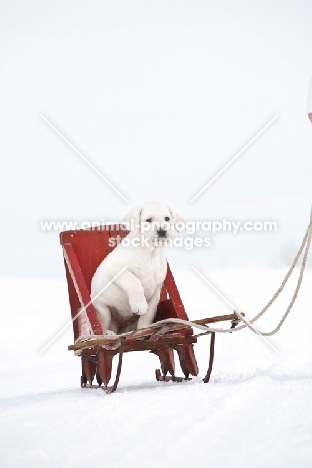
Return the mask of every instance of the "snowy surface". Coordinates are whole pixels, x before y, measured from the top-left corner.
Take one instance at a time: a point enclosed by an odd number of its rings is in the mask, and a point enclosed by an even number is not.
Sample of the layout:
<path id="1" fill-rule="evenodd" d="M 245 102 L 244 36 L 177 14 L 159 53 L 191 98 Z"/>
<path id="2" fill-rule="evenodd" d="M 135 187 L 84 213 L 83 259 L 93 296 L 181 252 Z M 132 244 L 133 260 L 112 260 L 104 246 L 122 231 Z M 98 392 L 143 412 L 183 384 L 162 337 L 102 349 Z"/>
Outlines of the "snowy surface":
<path id="1" fill-rule="evenodd" d="M 216 337 L 216 357 L 210 384 L 204 384 L 201 380 L 207 370 L 209 342 L 207 337 L 200 338 L 195 350 L 201 374 L 190 382 L 176 383 L 155 382 L 154 372 L 158 365 L 158 358 L 146 352 L 126 354 L 119 387 L 115 394 L 107 395 L 101 390 L 80 389 L 80 360 L 66 349 L 73 341 L 71 326 L 45 352 L 39 354 L 40 349 L 70 320 L 65 279 L 46 280 L 5 277 L 0 278 L 2 303 L 1 332 L 1 422 L 0 453 L 1 467 L 83 467 L 92 464 L 114 467 L 162 467 L 192 465 L 215 467 L 312 467 L 312 392 L 311 298 L 312 270 L 306 272 L 302 288 L 292 312 L 280 332 L 269 340 L 280 352 L 275 354 L 265 343 L 249 330 Z M 280 284 L 285 274 L 285 270 L 238 270 L 208 271 L 202 272 L 248 317 L 254 316 L 267 302 Z M 192 271 L 176 271 L 175 276 L 190 319 L 231 312 Z M 257 325 L 263 331 L 272 329 L 285 310 L 296 284 L 292 281 L 283 296 Z"/>

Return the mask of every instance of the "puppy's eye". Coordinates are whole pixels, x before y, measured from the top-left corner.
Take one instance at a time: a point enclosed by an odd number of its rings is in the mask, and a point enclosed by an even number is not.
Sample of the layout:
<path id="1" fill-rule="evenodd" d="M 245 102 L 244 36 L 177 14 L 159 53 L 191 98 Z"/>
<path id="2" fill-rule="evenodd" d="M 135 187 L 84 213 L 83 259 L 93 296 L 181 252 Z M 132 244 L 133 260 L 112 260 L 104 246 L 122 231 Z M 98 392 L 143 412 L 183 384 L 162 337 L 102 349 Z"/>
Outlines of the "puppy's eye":
<path id="1" fill-rule="evenodd" d="M 147 220 L 146 218 L 146 222 L 151 222 L 152 220 L 152 218 L 148 218 Z"/>
<path id="2" fill-rule="evenodd" d="M 170 218 L 169 217 L 165 217 L 165 221 L 170 221 Z"/>

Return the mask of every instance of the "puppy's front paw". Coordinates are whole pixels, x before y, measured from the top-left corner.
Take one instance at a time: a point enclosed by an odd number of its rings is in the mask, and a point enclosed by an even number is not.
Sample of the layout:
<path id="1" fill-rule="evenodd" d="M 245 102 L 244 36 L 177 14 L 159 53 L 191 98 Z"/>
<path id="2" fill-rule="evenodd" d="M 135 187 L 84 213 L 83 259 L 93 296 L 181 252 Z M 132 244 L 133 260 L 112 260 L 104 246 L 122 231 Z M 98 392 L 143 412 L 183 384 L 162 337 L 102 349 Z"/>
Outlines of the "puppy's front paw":
<path id="1" fill-rule="evenodd" d="M 147 313 L 148 309 L 148 305 L 146 300 L 144 299 L 146 298 L 137 298 L 134 300 L 130 301 L 130 305 L 131 311 L 135 314 L 139 315 L 143 315 Z"/>
<path id="2" fill-rule="evenodd" d="M 116 336 L 116 333 L 113 331 L 111 330 L 107 330 L 103 332 L 103 335 L 107 337 Z"/>

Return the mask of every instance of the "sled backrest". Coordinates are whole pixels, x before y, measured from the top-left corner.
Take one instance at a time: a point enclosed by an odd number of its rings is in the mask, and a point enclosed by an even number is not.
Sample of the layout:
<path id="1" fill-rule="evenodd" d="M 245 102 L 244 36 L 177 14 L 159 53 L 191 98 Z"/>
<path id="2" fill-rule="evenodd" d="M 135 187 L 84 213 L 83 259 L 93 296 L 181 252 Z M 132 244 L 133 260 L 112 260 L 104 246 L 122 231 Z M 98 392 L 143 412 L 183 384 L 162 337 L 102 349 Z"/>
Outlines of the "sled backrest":
<path id="1" fill-rule="evenodd" d="M 120 225 L 104 225 L 97 229 L 83 230 L 65 231 L 60 234 L 60 242 L 63 248 L 64 254 L 66 274 L 68 285 L 69 298 L 72 316 L 74 318 L 82 307 L 90 302 L 91 280 L 97 268 L 104 259 L 128 233 L 126 230 L 120 228 Z M 168 265 L 166 278 L 161 293 L 160 302 L 155 321 L 167 318 L 180 318 L 188 321 L 186 313 L 169 266 Z M 101 334 L 102 330 L 98 321 L 92 303 L 86 309 L 88 325 L 94 334 Z M 81 333 L 81 323 L 75 319 L 73 323 L 75 340 Z"/>
<path id="2" fill-rule="evenodd" d="M 90 294 L 91 280 L 98 266 L 111 251 L 112 249 L 109 244 L 109 239 L 116 234 L 113 229 L 111 230 L 79 230 L 62 232 L 60 236 L 61 244 L 62 245 L 69 243 L 73 246 L 75 253 L 77 257 L 88 289 Z M 121 238 L 125 237 L 128 233 L 125 231 L 117 231 Z"/>

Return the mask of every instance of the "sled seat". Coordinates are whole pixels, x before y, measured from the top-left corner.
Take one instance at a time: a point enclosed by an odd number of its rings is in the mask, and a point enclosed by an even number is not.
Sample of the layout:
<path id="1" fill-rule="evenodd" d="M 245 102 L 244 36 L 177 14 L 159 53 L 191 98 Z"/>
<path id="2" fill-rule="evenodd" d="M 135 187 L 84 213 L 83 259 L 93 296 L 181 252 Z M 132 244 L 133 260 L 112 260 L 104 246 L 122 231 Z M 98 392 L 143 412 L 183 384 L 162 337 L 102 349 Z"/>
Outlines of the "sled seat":
<path id="1" fill-rule="evenodd" d="M 66 231 L 60 234 L 60 241 L 63 251 L 75 343 L 82 337 L 103 335 L 103 331 L 90 297 L 91 281 L 96 269 L 105 258 L 128 233 L 119 225 L 104 225 L 95 229 Z M 113 344 L 104 344 L 90 346 L 81 353 L 82 370 L 81 387 L 97 387 L 103 385 L 106 390 L 111 377 L 112 363 L 113 358 L 117 353 L 135 351 L 148 350 L 159 357 L 161 370 L 157 368 L 156 373 L 157 380 L 182 380 L 175 376 L 174 350 L 177 352 L 184 378 L 188 379 L 190 375 L 197 376 L 198 369 L 193 346 L 197 341 L 192 328 L 188 327 L 174 332 L 167 336 L 160 333 L 147 336 L 134 340 L 122 340 L 122 351 L 118 348 Z M 166 319 L 176 319 L 189 320 L 185 310 L 169 265 L 167 263 L 167 274 L 161 290 L 160 298 L 154 323 Z M 95 376 L 98 384 L 92 385 Z M 119 363 L 121 368 L 121 357 Z"/>

